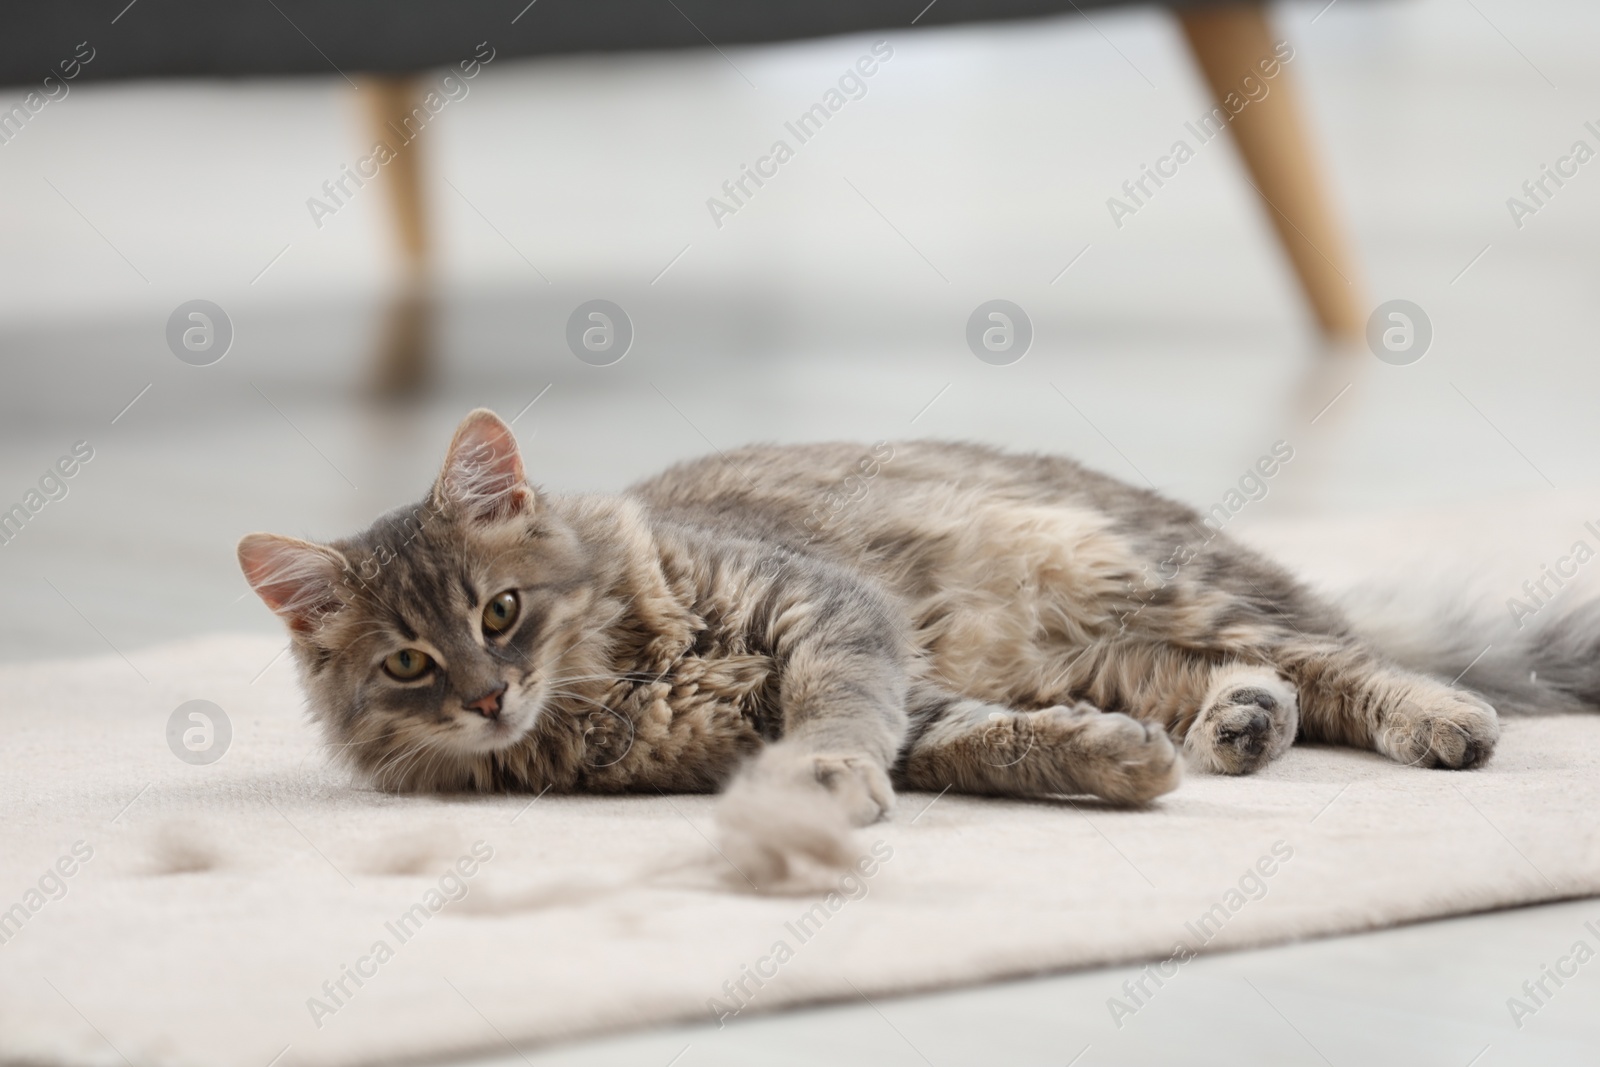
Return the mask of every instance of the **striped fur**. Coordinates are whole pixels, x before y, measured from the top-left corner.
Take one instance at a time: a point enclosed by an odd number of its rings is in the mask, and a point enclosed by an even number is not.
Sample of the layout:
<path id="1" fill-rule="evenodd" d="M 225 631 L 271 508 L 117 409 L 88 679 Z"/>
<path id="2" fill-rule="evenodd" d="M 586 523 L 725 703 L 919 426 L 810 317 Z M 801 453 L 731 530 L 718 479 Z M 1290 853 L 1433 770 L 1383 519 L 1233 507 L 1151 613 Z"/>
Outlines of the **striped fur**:
<path id="1" fill-rule="evenodd" d="M 1142 803 L 1176 786 L 1181 762 L 1227 774 L 1254 771 L 1301 738 L 1375 749 L 1408 764 L 1467 768 L 1489 758 L 1498 732 L 1494 711 L 1475 695 L 1391 663 L 1281 568 L 1201 526 L 1192 510 L 1057 458 L 951 443 L 753 447 L 680 465 L 619 495 L 555 496 L 528 486 L 510 429 L 485 410 L 465 420 L 426 503 L 386 515 L 361 534 L 323 546 L 260 534 L 241 542 L 241 564 L 264 600 L 287 620 L 312 711 L 339 753 L 386 790 L 729 791 L 745 815 L 724 820 L 748 867 L 780 879 L 801 854 L 830 863 L 838 836 L 816 827 L 877 819 L 891 805 L 894 787 L 998 794 L 1094 794 L 1120 803 Z M 398 648 L 423 650 L 442 666 L 423 682 L 395 682 L 380 666 Z M 508 635 L 488 635 L 479 623 L 486 602 L 514 589 L 522 614 Z M 467 706 L 504 682 L 504 708 L 492 721 Z"/>

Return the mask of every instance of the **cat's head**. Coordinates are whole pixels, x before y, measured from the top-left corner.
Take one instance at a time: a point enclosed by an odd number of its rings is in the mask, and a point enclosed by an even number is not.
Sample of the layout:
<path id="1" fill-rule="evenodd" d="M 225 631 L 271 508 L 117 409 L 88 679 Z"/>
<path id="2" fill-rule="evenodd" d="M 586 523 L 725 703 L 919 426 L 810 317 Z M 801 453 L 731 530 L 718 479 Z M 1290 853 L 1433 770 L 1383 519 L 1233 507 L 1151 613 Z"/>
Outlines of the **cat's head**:
<path id="1" fill-rule="evenodd" d="M 511 428 L 482 408 L 468 415 L 454 434 L 442 471 L 423 503 L 389 512 L 360 534 L 323 545 L 272 534 L 248 534 L 237 547 L 241 568 L 260 598 L 287 623 L 313 713 L 343 754 L 381 787 L 394 789 L 482 787 L 490 755 L 512 749 L 534 732 L 552 692 L 573 673 L 564 655 L 584 640 L 597 590 L 591 554 L 528 483 Z"/>

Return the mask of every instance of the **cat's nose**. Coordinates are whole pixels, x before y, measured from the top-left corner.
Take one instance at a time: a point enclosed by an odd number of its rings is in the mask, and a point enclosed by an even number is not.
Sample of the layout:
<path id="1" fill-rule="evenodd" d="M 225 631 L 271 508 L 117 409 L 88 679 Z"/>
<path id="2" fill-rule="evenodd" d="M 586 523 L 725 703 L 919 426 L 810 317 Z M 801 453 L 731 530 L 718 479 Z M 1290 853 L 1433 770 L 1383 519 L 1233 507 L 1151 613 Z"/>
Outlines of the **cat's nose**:
<path id="1" fill-rule="evenodd" d="M 475 700 L 465 702 L 465 707 L 482 715 L 487 719 L 494 720 L 498 718 L 501 710 L 503 696 L 507 688 L 507 684 L 503 682 L 496 687 Z"/>

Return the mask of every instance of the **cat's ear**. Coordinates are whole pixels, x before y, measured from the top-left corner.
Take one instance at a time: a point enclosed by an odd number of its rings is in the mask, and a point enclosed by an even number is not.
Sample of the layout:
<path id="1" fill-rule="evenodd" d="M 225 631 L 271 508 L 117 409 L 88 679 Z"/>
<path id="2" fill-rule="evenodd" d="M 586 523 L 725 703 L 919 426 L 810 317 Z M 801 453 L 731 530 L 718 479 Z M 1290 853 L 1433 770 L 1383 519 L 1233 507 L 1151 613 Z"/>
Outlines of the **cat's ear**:
<path id="1" fill-rule="evenodd" d="M 332 548 L 281 535 L 253 533 L 239 541 L 237 552 L 241 567 L 251 586 L 271 610 L 283 618 L 292 629 L 303 632 L 312 630 L 322 618 L 341 606 L 338 588 L 340 574 L 349 566 L 343 556 Z"/>
<path id="2" fill-rule="evenodd" d="M 479 521 L 502 521 L 532 510 L 535 503 L 534 491 L 527 481 L 514 434 L 508 425 L 489 409 L 477 409 L 470 413 L 457 428 L 440 475 L 433 490 L 435 506 L 460 508 L 467 516 Z"/>

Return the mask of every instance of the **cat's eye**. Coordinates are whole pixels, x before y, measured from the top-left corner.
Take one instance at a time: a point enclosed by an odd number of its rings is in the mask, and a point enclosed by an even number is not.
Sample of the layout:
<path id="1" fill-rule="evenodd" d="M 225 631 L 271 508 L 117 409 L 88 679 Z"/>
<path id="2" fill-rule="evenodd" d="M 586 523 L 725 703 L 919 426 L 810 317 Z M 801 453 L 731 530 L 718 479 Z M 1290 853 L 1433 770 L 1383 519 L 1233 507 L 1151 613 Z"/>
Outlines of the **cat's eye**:
<path id="1" fill-rule="evenodd" d="M 482 616 L 483 629 L 487 635 L 499 635 L 509 631 L 516 622 L 520 612 L 519 598 L 515 591 L 508 590 L 492 598 L 485 607 Z"/>
<path id="2" fill-rule="evenodd" d="M 400 681 L 414 681 L 423 677 L 433 669 L 434 661 L 428 654 L 416 649 L 403 649 L 389 655 L 383 662 L 383 668 L 390 677 Z"/>

